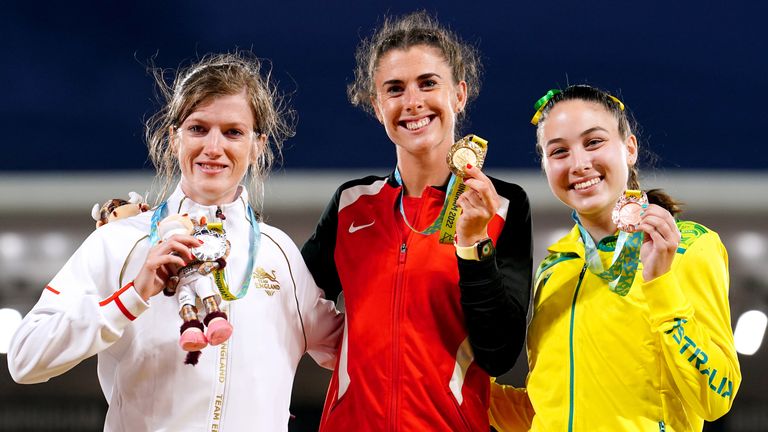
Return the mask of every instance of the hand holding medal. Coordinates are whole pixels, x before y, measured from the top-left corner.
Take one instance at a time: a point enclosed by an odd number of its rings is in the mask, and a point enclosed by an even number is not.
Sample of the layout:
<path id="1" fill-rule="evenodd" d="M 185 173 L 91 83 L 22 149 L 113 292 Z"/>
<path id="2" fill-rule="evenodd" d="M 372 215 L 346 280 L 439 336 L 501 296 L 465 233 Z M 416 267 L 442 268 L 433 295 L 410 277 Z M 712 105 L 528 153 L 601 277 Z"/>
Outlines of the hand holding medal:
<path id="1" fill-rule="evenodd" d="M 643 264 L 642 274 L 644 282 L 650 281 L 670 271 L 675 256 L 677 252 L 681 236 L 675 217 L 666 209 L 658 205 L 650 204 L 645 210 L 638 228 L 642 233 L 643 239 L 640 251 L 640 260 Z"/>
<path id="2" fill-rule="evenodd" d="M 450 149 L 447 159 L 449 167 L 457 178 L 455 190 L 448 191 L 452 205 L 445 221 L 450 221 L 452 216 L 455 223 L 451 231 L 447 230 L 441 238 L 442 243 L 456 242 L 459 246 L 468 246 L 476 243 L 488 237 L 487 228 L 488 223 L 498 209 L 498 196 L 489 178 L 482 173 L 481 169 L 485 161 L 487 150 L 487 141 L 475 135 L 468 135 L 455 143 Z"/>
<path id="3" fill-rule="evenodd" d="M 644 212 L 648 206 L 647 196 L 640 190 L 626 190 L 619 198 L 611 214 L 612 220 L 617 226 L 620 232 L 616 240 L 615 249 L 611 264 L 607 269 L 603 266 L 592 238 L 582 225 L 574 210 L 572 216 L 580 230 L 584 244 L 587 266 L 592 273 L 608 282 L 609 289 L 620 296 L 624 296 L 628 294 L 633 283 L 638 265 L 640 261 L 640 250 L 643 239 L 643 233 L 638 231 L 643 219 Z"/>
<path id="4" fill-rule="evenodd" d="M 494 199 L 487 200 L 491 205 L 495 205 L 497 195 L 491 183 L 479 170 L 484 163 L 487 150 L 487 141 L 475 135 L 468 135 L 453 144 L 447 156 L 447 162 L 452 174 L 448 184 L 448 189 L 442 211 L 435 221 L 426 229 L 422 231 L 417 230 L 409 224 L 404 212 L 401 196 L 400 203 L 400 211 L 407 226 L 415 232 L 425 235 L 430 235 L 440 230 L 439 242 L 443 244 L 453 244 L 456 234 L 456 229 L 462 210 L 461 206 L 457 203 L 468 187 L 466 182 L 478 181 L 485 185 L 482 192 L 473 190 L 478 196 L 472 200 L 483 202 L 482 195 L 492 195 Z M 467 169 L 476 169 L 483 180 L 468 177 Z M 402 185 L 402 180 L 399 170 L 395 169 L 395 179 Z"/>

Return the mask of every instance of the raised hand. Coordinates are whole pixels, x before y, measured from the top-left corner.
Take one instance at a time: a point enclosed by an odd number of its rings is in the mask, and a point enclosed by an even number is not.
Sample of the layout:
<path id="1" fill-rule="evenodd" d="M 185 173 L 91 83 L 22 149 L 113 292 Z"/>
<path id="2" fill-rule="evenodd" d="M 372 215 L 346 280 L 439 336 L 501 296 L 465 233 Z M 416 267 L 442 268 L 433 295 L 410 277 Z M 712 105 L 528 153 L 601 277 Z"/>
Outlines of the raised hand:
<path id="1" fill-rule="evenodd" d="M 202 243 L 192 236 L 184 234 L 178 234 L 170 237 L 166 240 L 160 242 L 151 248 L 145 262 L 134 281 L 134 287 L 145 301 L 162 291 L 171 275 L 176 273 L 177 269 L 182 267 L 194 259 L 190 249 L 198 246 Z"/>
<path id="2" fill-rule="evenodd" d="M 669 272 L 679 244 L 681 236 L 673 216 L 665 209 L 652 203 L 645 211 L 641 219 L 638 230 L 644 232 L 644 237 L 640 253 L 641 261 L 643 265 L 643 280 L 649 281 Z"/>
<path id="3" fill-rule="evenodd" d="M 489 222 L 498 209 L 499 203 L 499 197 L 490 179 L 479 169 L 470 165 L 466 165 L 464 183 L 468 188 L 458 197 L 457 204 L 463 209 L 457 223 L 457 244 L 461 246 L 469 246 L 480 240 L 488 237 L 487 228 Z"/>

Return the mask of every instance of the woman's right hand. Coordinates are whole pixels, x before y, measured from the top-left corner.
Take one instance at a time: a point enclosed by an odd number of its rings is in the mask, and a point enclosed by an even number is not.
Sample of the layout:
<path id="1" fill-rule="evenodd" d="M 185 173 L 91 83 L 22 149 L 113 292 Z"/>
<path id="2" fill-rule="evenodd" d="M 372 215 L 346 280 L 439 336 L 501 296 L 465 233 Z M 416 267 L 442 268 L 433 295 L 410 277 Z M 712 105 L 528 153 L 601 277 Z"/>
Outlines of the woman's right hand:
<path id="1" fill-rule="evenodd" d="M 198 246 L 202 243 L 192 236 L 178 234 L 161 241 L 150 249 L 146 260 L 133 282 L 134 288 L 145 301 L 162 291 L 166 285 L 169 277 L 179 268 L 194 260 L 190 249 Z"/>

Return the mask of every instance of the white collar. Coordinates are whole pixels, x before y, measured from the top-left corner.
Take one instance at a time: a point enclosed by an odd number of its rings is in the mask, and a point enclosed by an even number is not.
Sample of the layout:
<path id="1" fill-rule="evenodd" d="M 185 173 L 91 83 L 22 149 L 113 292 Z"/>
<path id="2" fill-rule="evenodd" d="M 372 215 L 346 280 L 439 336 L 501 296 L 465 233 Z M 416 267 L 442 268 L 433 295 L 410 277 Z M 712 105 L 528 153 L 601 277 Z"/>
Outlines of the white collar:
<path id="1" fill-rule="evenodd" d="M 218 205 L 203 205 L 196 202 L 183 193 L 180 182 L 178 183 L 173 193 L 168 197 L 167 202 L 168 209 L 170 213 L 177 213 L 181 214 L 188 213 L 192 216 L 201 215 L 205 215 L 210 218 L 214 217 L 219 209 L 223 212 L 226 218 L 247 218 L 248 194 L 246 189 L 243 185 L 238 186 L 239 193 L 238 198 L 231 202 Z"/>

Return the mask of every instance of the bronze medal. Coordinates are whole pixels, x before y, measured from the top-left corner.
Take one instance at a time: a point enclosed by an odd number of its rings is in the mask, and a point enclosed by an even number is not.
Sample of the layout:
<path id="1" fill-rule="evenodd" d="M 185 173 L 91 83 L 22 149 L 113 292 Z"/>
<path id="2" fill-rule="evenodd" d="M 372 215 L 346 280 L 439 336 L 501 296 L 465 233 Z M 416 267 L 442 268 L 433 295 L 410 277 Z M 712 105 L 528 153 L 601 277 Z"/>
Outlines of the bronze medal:
<path id="1" fill-rule="evenodd" d="M 619 199 L 612 212 L 612 220 L 617 226 L 619 230 L 631 233 L 637 231 L 643 213 L 648 204 L 647 196 L 644 192 L 637 190 L 627 190 Z"/>

